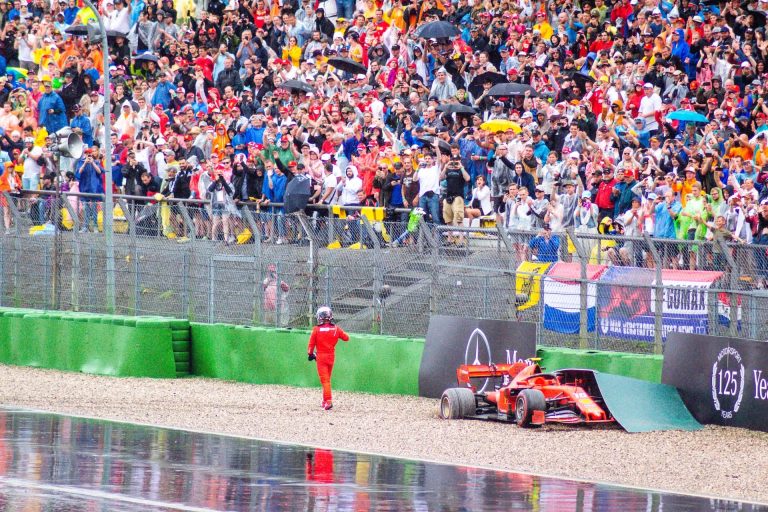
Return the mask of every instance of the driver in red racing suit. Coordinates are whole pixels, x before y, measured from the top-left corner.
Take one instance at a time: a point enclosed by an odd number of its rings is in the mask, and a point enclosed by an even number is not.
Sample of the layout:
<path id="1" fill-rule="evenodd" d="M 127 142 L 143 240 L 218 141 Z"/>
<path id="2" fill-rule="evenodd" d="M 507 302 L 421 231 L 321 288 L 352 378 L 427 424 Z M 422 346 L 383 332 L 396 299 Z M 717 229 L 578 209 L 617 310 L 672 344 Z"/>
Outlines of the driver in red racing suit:
<path id="1" fill-rule="evenodd" d="M 332 409 L 331 377 L 335 356 L 335 347 L 339 339 L 349 341 L 349 336 L 344 330 L 333 323 L 333 315 L 330 307 L 324 306 L 319 308 L 316 314 L 318 325 L 314 327 L 309 339 L 308 352 L 308 361 L 316 360 L 318 374 L 323 390 L 323 400 L 321 405 L 323 409 L 328 410 Z"/>

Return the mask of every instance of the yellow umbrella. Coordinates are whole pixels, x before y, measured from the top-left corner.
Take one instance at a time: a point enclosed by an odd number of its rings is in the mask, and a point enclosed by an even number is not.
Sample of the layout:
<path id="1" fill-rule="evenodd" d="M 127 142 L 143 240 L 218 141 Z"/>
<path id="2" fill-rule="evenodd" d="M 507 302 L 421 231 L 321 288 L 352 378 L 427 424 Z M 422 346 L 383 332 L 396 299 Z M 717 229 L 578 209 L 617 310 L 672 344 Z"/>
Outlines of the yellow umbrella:
<path id="1" fill-rule="evenodd" d="M 521 127 L 516 123 L 508 120 L 500 119 L 493 119 L 495 120 L 488 121 L 482 124 L 480 128 L 484 130 L 496 133 L 511 130 L 515 133 L 521 133 Z"/>

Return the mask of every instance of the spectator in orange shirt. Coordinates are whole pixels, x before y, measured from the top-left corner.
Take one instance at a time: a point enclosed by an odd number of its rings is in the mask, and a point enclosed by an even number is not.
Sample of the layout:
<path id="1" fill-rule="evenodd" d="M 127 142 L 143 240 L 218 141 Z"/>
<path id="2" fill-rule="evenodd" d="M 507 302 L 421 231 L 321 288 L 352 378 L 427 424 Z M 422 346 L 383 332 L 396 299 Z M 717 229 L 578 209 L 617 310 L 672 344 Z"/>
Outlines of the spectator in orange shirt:
<path id="1" fill-rule="evenodd" d="M 677 178 L 673 184 L 672 187 L 675 192 L 679 194 L 682 206 L 685 207 L 688 195 L 692 193 L 693 187 L 696 184 L 700 184 L 696 178 L 696 172 L 694 168 L 689 166 L 685 170 L 685 179 L 683 180 Z"/>

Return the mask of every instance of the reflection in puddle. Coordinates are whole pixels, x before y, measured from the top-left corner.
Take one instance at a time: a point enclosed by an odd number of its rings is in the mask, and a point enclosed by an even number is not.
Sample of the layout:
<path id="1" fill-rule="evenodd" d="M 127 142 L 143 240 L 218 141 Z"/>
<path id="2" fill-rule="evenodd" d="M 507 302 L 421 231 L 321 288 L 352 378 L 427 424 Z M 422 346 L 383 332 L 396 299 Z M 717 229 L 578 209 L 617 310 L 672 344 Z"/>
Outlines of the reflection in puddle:
<path id="1" fill-rule="evenodd" d="M 495 471 L 280 444 L 245 439 L 31 412 L 0 410 L 0 510 L 49 511 L 95 510 L 124 511 L 154 510 L 335 511 L 428 511 L 526 510 L 541 511 L 644 511 L 768 510 L 758 506 L 677 495 L 663 494 L 500 471 Z"/>

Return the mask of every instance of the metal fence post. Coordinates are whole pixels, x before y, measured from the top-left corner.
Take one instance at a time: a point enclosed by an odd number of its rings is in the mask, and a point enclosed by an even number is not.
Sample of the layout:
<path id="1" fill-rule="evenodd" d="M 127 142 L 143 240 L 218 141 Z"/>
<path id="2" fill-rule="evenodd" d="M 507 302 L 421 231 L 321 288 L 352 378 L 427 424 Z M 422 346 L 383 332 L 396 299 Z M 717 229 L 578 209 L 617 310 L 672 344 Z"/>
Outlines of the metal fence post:
<path id="1" fill-rule="evenodd" d="M 728 334 L 733 337 L 737 336 L 738 332 L 738 316 L 739 304 L 738 302 L 740 295 L 737 295 L 739 273 L 737 269 L 736 262 L 733 257 L 728 246 L 723 239 L 717 241 L 719 248 L 723 253 L 728 265 L 729 269 L 728 273 L 729 277 L 730 299 L 730 310 Z"/>
<path id="2" fill-rule="evenodd" d="M 281 264 L 278 260 L 275 265 L 276 292 L 275 315 L 275 327 L 280 327 L 283 325 L 282 310 L 283 297 L 282 282 L 282 268 Z"/>
<path id="3" fill-rule="evenodd" d="M 436 296 L 438 288 L 439 250 L 440 246 L 434 235 L 431 231 L 429 225 L 424 221 L 423 217 L 419 217 L 418 223 L 419 243 L 420 252 L 424 250 L 424 244 L 426 242 L 430 246 L 432 259 L 431 260 L 430 283 L 429 310 L 432 314 L 437 311 L 437 298 Z"/>
<path id="4" fill-rule="evenodd" d="M 647 233 L 643 233 L 643 238 L 654 259 L 655 267 L 655 273 L 654 302 L 655 306 L 654 317 L 654 354 L 663 354 L 663 276 L 662 272 L 663 262 L 660 254 L 655 245 L 653 240 Z"/>
<path id="5" fill-rule="evenodd" d="M 333 205 L 327 205 L 327 235 L 328 237 L 326 245 L 334 242 L 335 238 L 335 225 L 334 227 L 335 220 L 333 212 Z"/>
<path id="6" fill-rule="evenodd" d="M 317 272 L 319 267 L 318 256 L 318 239 L 314 236 L 314 232 L 309 224 L 307 216 L 303 212 L 295 215 L 299 223 L 310 243 L 309 248 L 308 262 L 309 280 L 309 292 L 307 297 L 308 303 L 307 326 L 312 325 L 314 313 L 318 306 L 318 291 Z M 327 303 L 330 304 L 330 298 Z"/>
<path id="7" fill-rule="evenodd" d="M 81 225 L 78 211 L 73 207 L 66 194 L 61 195 L 63 199 L 62 203 L 68 212 L 73 224 L 72 231 L 73 247 L 71 277 L 71 296 L 70 298 L 72 311 L 78 311 L 80 308 L 80 286 L 81 280 L 80 269 L 81 245 L 79 232 Z"/>
<path id="8" fill-rule="evenodd" d="M 178 202 L 178 209 L 181 215 L 184 226 L 184 237 L 189 240 L 189 249 L 183 254 L 182 261 L 182 277 L 181 304 L 181 315 L 186 317 L 191 320 L 194 319 L 194 311 L 193 302 L 190 296 L 191 290 L 195 288 L 190 285 L 190 273 L 194 257 L 194 253 L 196 242 L 196 229 L 188 208 L 184 202 Z"/>
<path id="9" fill-rule="evenodd" d="M 53 263 L 51 257 L 47 248 L 46 248 L 43 253 L 44 279 L 45 284 L 46 282 L 46 287 L 50 286 L 52 279 L 52 264 L 55 265 L 55 260 Z M 47 310 L 51 309 L 51 294 L 49 288 L 44 294 L 45 300 L 44 304 L 44 309 Z M 55 244 L 55 237 L 54 239 L 53 239 Z"/>
<path id="10" fill-rule="evenodd" d="M 588 296 L 589 284 L 587 280 L 587 266 L 589 258 L 589 254 L 582 245 L 581 240 L 577 238 L 574 229 L 570 227 L 567 231 L 567 235 L 572 241 L 580 261 L 580 310 L 579 333 L 579 348 L 584 349 L 589 348 L 588 329 Z"/>
<path id="11" fill-rule="evenodd" d="M 212 255 L 206 259 L 207 263 L 208 277 L 208 323 L 215 323 L 215 315 L 214 311 L 215 305 L 215 296 L 214 298 L 215 291 L 215 287 L 214 262 Z"/>
<path id="12" fill-rule="evenodd" d="M 253 307 L 252 324 L 259 325 L 263 320 L 261 284 L 262 280 L 261 270 L 262 234 L 257 223 L 253 217 L 252 213 L 247 205 L 243 205 L 240 210 L 243 218 L 248 225 L 252 235 L 253 243 L 254 265 L 254 274 L 256 278 L 253 297 Z"/>
<path id="13" fill-rule="evenodd" d="M 93 294 L 94 288 L 93 271 L 95 262 L 94 261 L 94 248 L 92 242 L 88 241 L 88 261 L 87 296 L 88 310 L 93 312 L 94 308 L 94 299 Z"/>
<path id="14" fill-rule="evenodd" d="M 371 329 L 373 333 L 381 334 L 383 309 L 382 306 L 382 292 L 384 276 L 383 275 L 383 265 L 381 253 L 381 245 L 379 237 L 373 226 L 365 216 L 361 215 L 360 219 L 364 228 L 372 242 L 374 255 L 373 262 L 373 309 L 373 315 Z"/>

